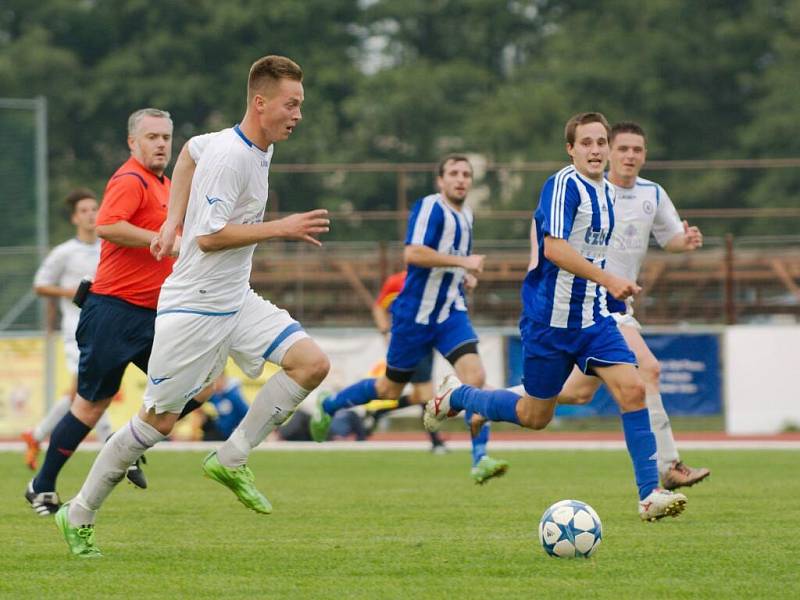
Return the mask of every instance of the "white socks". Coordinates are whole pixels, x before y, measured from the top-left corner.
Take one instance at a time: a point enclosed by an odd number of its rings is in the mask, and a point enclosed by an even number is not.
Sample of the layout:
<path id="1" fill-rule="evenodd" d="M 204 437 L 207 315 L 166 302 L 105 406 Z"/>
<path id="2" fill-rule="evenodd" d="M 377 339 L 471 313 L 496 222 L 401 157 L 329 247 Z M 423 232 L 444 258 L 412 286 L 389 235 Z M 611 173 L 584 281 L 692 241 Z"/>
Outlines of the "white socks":
<path id="1" fill-rule="evenodd" d="M 656 440 L 658 460 L 658 468 L 660 475 L 668 470 L 672 462 L 680 459 L 674 439 L 669 419 L 663 405 L 660 393 L 652 393 L 648 392 L 646 395 L 646 404 L 649 412 L 651 428 Z"/>
<path id="2" fill-rule="evenodd" d="M 296 408 L 310 392 L 302 388 L 282 370 L 272 376 L 258 393 L 244 418 L 236 429 L 216 453 L 219 461 L 224 467 L 235 468 L 246 464 L 250 451 L 261 443 L 269 433 L 286 421 L 293 413 Z"/>
<path id="3" fill-rule="evenodd" d="M 96 459 L 78 495 L 70 502 L 69 521 L 73 526 L 93 524 L 96 512 L 117 484 L 123 479 L 128 468 L 148 449 L 167 438 L 136 415 L 127 424 L 113 435 L 103 447 Z"/>
<path id="4" fill-rule="evenodd" d="M 65 395 L 52 406 L 48 412 L 38 424 L 33 431 L 32 435 L 38 442 L 42 442 L 47 438 L 58 423 L 69 411 L 71 404 L 71 395 Z"/>

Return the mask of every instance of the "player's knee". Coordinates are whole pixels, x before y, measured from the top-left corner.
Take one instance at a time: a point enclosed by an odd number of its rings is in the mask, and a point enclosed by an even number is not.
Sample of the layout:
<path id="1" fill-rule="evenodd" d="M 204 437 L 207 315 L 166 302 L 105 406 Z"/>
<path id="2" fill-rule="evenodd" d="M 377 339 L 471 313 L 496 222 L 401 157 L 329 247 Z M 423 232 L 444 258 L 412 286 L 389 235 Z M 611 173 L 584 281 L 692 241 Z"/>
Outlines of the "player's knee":
<path id="1" fill-rule="evenodd" d="M 650 360 L 643 361 L 639 366 L 639 373 L 646 383 L 658 385 L 660 378 L 661 370 L 660 363 L 656 360 L 648 359 Z"/>
<path id="2" fill-rule="evenodd" d="M 477 367 L 472 369 L 461 379 L 462 383 L 481 389 L 485 386 L 486 380 L 486 375 L 485 370 L 481 367 Z"/>
<path id="3" fill-rule="evenodd" d="M 517 403 L 516 409 L 517 415 L 520 425 L 530 429 L 539 430 L 543 429 L 549 424 L 552 419 L 552 412 L 542 411 L 533 403 L 537 401 L 527 401 L 523 400 Z"/>
<path id="4" fill-rule="evenodd" d="M 316 356 L 310 357 L 308 362 L 304 370 L 304 383 L 303 387 L 307 389 L 313 389 L 320 385 L 327 376 L 330 370 L 330 362 L 328 358 L 321 350 Z"/>
<path id="5" fill-rule="evenodd" d="M 645 383 L 639 378 L 635 379 L 620 386 L 618 394 L 618 402 L 622 411 L 631 411 L 641 409 L 645 407 Z"/>

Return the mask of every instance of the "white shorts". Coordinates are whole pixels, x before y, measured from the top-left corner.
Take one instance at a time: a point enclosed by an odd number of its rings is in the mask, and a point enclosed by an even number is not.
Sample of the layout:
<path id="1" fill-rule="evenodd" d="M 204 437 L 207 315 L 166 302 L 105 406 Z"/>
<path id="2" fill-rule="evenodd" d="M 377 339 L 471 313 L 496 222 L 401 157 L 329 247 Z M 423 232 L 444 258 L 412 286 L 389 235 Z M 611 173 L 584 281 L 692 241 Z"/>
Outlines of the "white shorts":
<path id="1" fill-rule="evenodd" d="M 76 339 L 69 340 L 65 339 L 63 343 L 64 347 L 65 359 L 66 367 L 71 376 L 77 375 L 80 357 L 80 353 Z"/>
<path id="2" fill-rule="evenodd" d="M 637 319 L 633 315 L 631 310 L 628 314 L 612 313 L 611 315 L 617 323 L 618 325 L 622 325 L 634 328 L 638 331 L 641 331 L 642 328 L 640 324 Z"/>
<path id="3" fill-rule="evenodd" d="M 153 346 L 148 365 L 148 379 L 144 397 L 144 405 L 147 410 L 155 408 L 156 413 L 179 413 L 188 401 L 221 374 L 230 355 L 248 377 L 258 378 L 266 361 L 280 364 L 289 348 L 298 341 L 309 336 L 286 310 L 278 308 L 250 290 L 241 309 L 234 315 L 223 316 L 184 311 L 166 311 L 157 315 Z"/>

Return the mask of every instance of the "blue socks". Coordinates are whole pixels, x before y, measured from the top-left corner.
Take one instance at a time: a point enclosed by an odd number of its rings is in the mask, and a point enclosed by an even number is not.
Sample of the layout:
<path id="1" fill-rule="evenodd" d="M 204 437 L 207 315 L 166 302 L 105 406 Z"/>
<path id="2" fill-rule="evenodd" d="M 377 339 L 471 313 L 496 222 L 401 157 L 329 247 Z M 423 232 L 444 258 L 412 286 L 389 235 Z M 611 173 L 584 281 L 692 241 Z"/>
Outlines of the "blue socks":
<path id="1" fill-rule="evenodd" d="M 67 412 L 51 433 L 50 440 L 44 463 L 33 481 L 33 490 L 38 493 L 55 491 L 57 477 L 66 462 L 79 445 L 92 429 L 77 418 L 71 412 Z"/>
<path id="2" fill-rule="evenodd" d="M 639 491 L 640 501 L 648 496 L 658 485 L 659 480 L 657 466 L 657 452 L 655 438 L 651 430 L 648 411 L 646 407 L 640 410 L 621 414 L 626 445 L 633 464 L 635 478 Z"/>
<path id="3" fill-rule="evenodd" d="M 487 454 L 486 450 L 489 438 L 490 430 L 490 425 L 488 422 L 483 424 L 477 436 L 471 437 L 472 449 L 472 466 L 475 467 L 481 459 Z M 466 411 L 464 415 L 465 421 L 468 429 L 471 433 L 471 420 L 474 413 Z"/>
<path id="4" fill-rule="evenodd" d="M 364 379 L 352 385 L 341 390 L 338 394 L 331 396 L 323 401 L 322 406 L 323 410 L 328 414 L 332 416 L 340 409 L 365 404 L 378 397 L 375 385 L 377 379 L 373 378 Z"/>
<path id="5" fill-rule="evenodd" d="M 490 421 L 500 421 L 520 424 L 516 412 L 516 405 L 520 396 L 508 390 L 481 390 L 465 384 L 451 392 L 450 401 L 451 409 L 455 411 L 465 410 L 469 412 L 476 412 Z"/>

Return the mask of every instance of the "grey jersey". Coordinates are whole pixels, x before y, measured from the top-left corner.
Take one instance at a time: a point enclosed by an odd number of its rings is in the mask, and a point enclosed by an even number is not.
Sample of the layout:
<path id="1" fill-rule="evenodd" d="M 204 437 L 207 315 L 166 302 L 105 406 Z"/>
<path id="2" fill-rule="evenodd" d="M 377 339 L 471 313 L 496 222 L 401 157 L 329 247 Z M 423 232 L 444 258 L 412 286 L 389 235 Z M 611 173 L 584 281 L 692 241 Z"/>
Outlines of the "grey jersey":
<path id="1" fill-rule="evenodd" d="M 606 262 L 605 270 L 617 275 L 636 281 L 648 248 L 651 232 L 662 248 L 675 236 L 684 232 L 682 222 L 671 200 L 665 190 L 658 184 L 643 178 L 637 178 L 635 185 L 631 188 L 616 186 L 616 195 L 614 207 L 615 223 Z"/>

